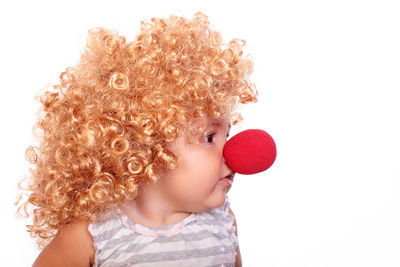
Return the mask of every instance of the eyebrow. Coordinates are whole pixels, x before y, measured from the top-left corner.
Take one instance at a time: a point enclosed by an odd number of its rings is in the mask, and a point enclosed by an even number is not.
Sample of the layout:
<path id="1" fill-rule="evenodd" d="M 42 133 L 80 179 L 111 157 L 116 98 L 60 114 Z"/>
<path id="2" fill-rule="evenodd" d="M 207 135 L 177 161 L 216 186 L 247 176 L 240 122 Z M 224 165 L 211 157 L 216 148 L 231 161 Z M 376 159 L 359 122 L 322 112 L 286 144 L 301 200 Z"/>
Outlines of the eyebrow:
<path id="1" fill-rule="evenodd" d="M 221 126 L 222 124 L 222 123 L 218 121 L 219 122 L 214 121 L 211 125 L 214 126 Z M 232 127 L 230 121 L 228 124 L 228 131 L 230 131 L 231 127 Z"/>

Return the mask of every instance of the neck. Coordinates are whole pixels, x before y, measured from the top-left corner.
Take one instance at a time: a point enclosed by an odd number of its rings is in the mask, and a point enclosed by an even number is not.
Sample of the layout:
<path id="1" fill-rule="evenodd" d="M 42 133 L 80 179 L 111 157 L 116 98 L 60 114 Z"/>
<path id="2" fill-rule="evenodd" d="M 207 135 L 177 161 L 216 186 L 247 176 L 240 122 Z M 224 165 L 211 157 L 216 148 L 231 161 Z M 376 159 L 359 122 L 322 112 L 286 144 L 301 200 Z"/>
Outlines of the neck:
<path id="1" fill-rule="evenodd" d="M 172 224 L 182 220 L 190 215 L 191 213 L 180 210 L 176 203 L 169 203 L 161 190 L 162 185 L 158 182 L 154 184 L 144 184 L 139 195 L 133 200 L 124 203 L 121 207 L 122 210 L 132 222 L 146 226 L 153 227 Z"/>

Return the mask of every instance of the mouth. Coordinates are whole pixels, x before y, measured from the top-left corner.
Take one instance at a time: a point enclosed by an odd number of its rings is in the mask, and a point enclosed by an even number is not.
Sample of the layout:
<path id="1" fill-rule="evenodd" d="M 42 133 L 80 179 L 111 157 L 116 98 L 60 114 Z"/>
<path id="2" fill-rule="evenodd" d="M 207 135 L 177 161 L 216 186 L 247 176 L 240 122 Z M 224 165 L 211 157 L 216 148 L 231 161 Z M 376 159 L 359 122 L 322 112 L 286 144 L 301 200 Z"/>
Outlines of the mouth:
<path id="1" fill-rule="evenodd" d="M 234 179 L 234 175 L 228 175 L 224 177 L 219 180 L 220 181 L 222 181 L 228 183 L 230 185 L 232 185 Z"/>

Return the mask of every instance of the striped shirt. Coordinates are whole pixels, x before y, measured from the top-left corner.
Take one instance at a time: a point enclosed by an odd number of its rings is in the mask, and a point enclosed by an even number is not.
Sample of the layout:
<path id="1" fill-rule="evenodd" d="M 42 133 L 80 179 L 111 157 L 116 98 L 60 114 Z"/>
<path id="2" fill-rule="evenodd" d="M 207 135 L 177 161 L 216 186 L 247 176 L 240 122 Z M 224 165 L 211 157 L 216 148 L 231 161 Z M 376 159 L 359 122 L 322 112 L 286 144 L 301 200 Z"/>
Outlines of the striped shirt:
<path id="1" fill-rule="evenodd" d="M 238 243 L 235 233 L 234 218 L 229 212 L 229 203 L 228 198 L 222 207 L 198 214 L 194 213 L 181 221 L 173 224 L 157 227 L 148 227 L 134 223 L 125 215 L 89 225 L 89 231 L 93 238 L 96 252 L 94 266 L 108 267 L 131 266 L 145 267 L 152 266 L 214 266 L 223 267 L 234 266 L 236 257 L 235 249 Z"/>

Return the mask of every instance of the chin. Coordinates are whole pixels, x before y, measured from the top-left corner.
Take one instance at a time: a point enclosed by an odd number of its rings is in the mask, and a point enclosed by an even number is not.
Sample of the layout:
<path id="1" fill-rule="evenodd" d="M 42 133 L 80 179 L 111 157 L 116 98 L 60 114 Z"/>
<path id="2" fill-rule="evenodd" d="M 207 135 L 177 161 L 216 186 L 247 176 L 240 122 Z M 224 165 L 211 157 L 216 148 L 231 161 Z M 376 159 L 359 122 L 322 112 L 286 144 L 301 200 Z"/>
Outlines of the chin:
<path id="1" fill-rule="evenodd" d="M 224 193 L 222 194 L 218 194 L 218 196 L 217 196 L 213 199 L 211 207 L 210 206 L 209 210 L 211 209 L 220 208 L 225 202 L 226 198 L 226 194 Z"/>
<path id="2" fill-rule="evenodd" d="M 193 212 L 200 213 L 208 211 L 212 209 L 219 208 L 225 203 L 226 198 L 226 194 L 223 192 L 216 194 L 208 198 L 203 200 L 201 204 L 199 205 L 197 209 L 191 211 Z"/>

